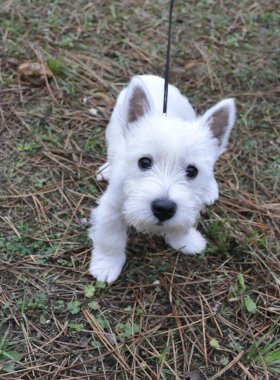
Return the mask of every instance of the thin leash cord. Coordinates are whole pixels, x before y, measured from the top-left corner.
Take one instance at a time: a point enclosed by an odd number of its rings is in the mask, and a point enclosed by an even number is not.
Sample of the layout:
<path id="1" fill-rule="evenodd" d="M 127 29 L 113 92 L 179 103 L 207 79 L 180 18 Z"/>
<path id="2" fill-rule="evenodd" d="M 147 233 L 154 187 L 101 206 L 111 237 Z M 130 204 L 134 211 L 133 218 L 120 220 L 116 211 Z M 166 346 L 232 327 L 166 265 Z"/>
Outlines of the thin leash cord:
<path id="1" fill-rule="evenodd" d="M 164 89 L 163 108 L 163 114 L 166 115 L 167 113 L 168 90 L 169 75 L 170 63 L 170 54 L 171 36 L 172 16 L 174 1 L 175 0 L 170 0 L 169 15 L 168 37 L 168 41 L 166 55 L 165 75 L 164 84 Z"/>

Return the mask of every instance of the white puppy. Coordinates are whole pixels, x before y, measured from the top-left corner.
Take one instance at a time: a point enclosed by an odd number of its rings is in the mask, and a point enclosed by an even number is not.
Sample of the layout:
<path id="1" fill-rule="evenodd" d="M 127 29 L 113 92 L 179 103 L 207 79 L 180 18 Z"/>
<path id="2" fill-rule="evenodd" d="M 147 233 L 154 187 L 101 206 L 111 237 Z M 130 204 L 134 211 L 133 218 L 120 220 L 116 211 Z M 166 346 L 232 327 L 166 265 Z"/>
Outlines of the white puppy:
<path id="1" fill-rule="evenodd" d="M 89 271 L 98 280 L 110 283 L 117 279 L 125 262 L 125 250 L 127 238 L 127 226 L 134 226 L 137 230 L 162 235 L 170 246 L 186 254 L 196 254 L 202 252 L 206 246 L 205 240 L 195 227 L 201 211 L 205 206 L 213 203 L 218 197 L 218 188 L 213 171 L 216 160 L 224 152 L 235 118 L 235 108 L 233 99 L 222 100 L 203 115 L 198 118 L 186 97 L 182 95 L 176 87 L 169 85 L 167 116 L 162 113 L 164 79 L 155 76 L 145 75 L 133 77 L 130 83 L 119 95 L 106 132 L 108 148 L 108 160 L 100 169 L 97 178 L 109 180 L 108 187 L 100 199 L 99 205 L 92 213 L 92 226 L 88 233 L 94 245 Z"/>

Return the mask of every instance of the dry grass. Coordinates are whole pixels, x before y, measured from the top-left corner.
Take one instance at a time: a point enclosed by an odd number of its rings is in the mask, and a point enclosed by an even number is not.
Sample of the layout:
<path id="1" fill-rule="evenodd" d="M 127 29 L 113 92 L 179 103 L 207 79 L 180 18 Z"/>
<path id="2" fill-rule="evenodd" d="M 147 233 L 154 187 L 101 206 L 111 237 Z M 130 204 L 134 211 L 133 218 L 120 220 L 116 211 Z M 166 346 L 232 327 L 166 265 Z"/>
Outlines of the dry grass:
<path id="1" fill-rule="evenodd" d="M 160 239 L 144 238 L 132 231 L 128 248 L 128 261 L 118 281 L 108 288 L 94 281 L 87 273 L 91 244 L 80 220 L 87 217 L 104 187 L 95 182 L 94 172 L 105 159 L 104 131 L 118 92 L 134 73 L 163 74 L 166 41 L 167 1 L 128 1 L 116 2 L 108 0 L 67 2 L 63 0 L 27 2 L 8 0 L 1 5 L 0 84 L 0 204 L 1 208 L 0 223 L 0 379 L 218 379 L 280 379 L 279 330 L 280 307 L 279 296 L 280 274 L 279 243 L 279 94 L 279 7 L 277 1 L 187 1 L 175 1 L 172 56 L 172 82 L 185 92 L 200 112 L 224 96 L 236 96 L 239 117 L 228 150 L 216 168 L 221 192 L 220 201 L 207 212 L 199 226 L 210 241 L 206 253 L 198 257 L 186 257 L 168 249 Z M 15 69 L 25 60 L 47 61 L 56 78 L 49 86 L 36 87 L 20 82 Z M 97 111 L 95 116 L 88 112 L 92 107 Z"/>

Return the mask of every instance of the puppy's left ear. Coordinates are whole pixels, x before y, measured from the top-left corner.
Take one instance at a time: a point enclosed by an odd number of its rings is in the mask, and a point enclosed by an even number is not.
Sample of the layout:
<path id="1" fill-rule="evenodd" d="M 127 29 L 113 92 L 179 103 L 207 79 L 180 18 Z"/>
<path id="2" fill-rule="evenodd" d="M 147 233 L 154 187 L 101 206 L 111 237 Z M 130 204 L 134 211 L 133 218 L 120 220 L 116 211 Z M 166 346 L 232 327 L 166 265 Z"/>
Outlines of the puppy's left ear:
<path id="1" fill-rule="evenodd" d="M 127 126 L 132 123 L 136 122 L 148 114 L 152 112 L 153 106 L 153 102 L 150 94 L 144 82 L 139 75 L 132 78 L 132 79 L 127 88 L 126 101 L 125 105 L 127 114 Z"/>
<path id="2" fill-rule="evenodd" d="M 235 121 L 235 104 L 234 99 L 226 99 L 221 101 L 207 111 L 202 117 L 203 121 L 210 129 L 213 137 L 217 139 L 219 151 L 219 155 L 223 153 L 226 149 L 226 147 L 230 133 Z"/>

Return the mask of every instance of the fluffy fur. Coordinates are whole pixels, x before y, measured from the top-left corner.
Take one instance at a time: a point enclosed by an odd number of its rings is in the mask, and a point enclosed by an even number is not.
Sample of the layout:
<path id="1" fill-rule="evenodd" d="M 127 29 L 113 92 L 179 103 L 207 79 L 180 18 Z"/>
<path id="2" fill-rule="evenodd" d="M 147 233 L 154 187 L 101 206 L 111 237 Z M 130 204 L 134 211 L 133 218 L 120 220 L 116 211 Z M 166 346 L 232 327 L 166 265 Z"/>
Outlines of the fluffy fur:
<path id="1" fill-rule="evenodd" d="M 218 188 L 213 171 L 216 160 L 225 150 L 229 135 L 235 121 L 235 108 L 233 99 L 223 100 L 210 109 L 202 117 L 197 117 L 194 110 L 187 99 L 173 86 L 169 84 L 169 91 L 167 115 L 162 115 L 162 106 L 164 82 L 162 78 L 146 75 L 133 77 L 130 83 L 120 94 L 108 125 L 106 133 L 108 152 L 107 162 L 101 167 L 97 176 L 99 180 L 106 179 L 109 183 L 107 189 L 100 199 L 98 207 L 92 211 L 92 226 L 88 233 L 94 245 L 89 271 L 98 280 L 111 283 L 118 277 L 125 262 L 126 231 L 128 226 L 134 226 L 137 230 L 162 235 L 170 246 L 187 254 L 196 254 L 202 252 L 206 246 L 205 240 L 195 227 L 201 211 L 205 206 L 213 203 L 218 197 Z M 155 200 L 167 200 L 168 205 L 161 208 L 159 218 L 152 205 Z M 143 169 L 138 162 L 143 158 L 148 159 L 152 166 Z M 197 168 L 197 176 L 188 177 L 189 166 Z M 165 207 L 169 207 L 172 202 L 173 207 L 172 216 L 166 217 Z"/>

